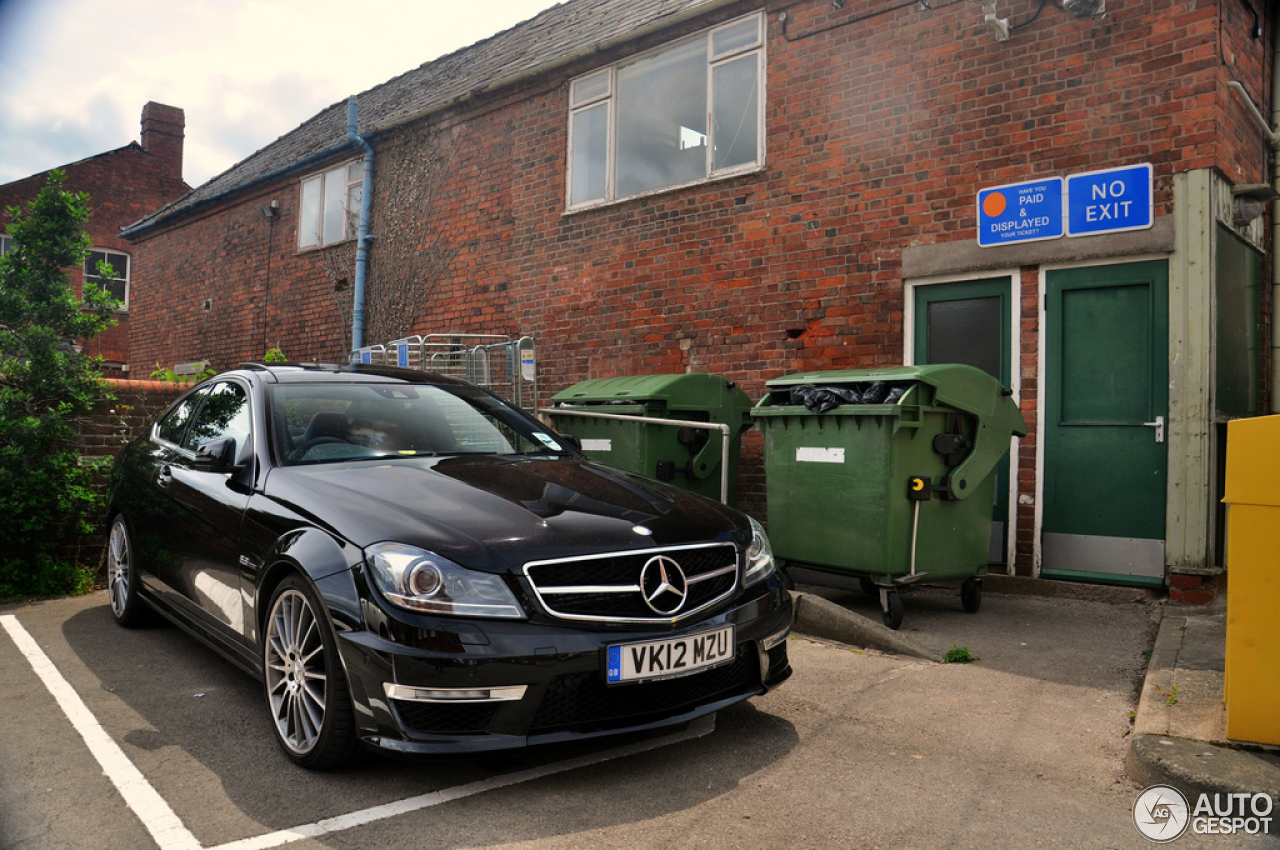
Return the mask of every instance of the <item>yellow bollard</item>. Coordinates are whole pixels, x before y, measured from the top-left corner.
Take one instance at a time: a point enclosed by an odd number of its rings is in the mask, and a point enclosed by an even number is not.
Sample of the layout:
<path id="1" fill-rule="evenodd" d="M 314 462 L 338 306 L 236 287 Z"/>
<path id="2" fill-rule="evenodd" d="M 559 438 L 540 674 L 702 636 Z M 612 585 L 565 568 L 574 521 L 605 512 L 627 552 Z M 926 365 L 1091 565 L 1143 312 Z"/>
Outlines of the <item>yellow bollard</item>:
<path id="1" fill-rule="evenodd" d="M 1280 415 L 1230 421 L 1228 425 L 1225 501 L 1228 505 L 1227 544 L 1228 587 L 1225 686 L 1227 735 L 1230 739 L 1280 745 L 1280 616 L 1280 486 Z"/>

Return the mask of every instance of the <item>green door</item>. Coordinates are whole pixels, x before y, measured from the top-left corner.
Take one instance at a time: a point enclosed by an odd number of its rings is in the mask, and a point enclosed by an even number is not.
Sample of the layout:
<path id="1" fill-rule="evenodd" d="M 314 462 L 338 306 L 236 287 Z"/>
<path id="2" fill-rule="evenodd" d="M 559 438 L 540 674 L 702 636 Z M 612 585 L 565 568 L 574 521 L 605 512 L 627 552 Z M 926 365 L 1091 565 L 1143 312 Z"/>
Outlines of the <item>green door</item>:
<path id="1" fill-rule="evenodd" d="M 1167 462 L 1164 434 L 1168 411 L 1168 271 L 1164 260 L 1048 272 L 1046 283 L 1046 315 L 1042 575 L 1145 585 L 1163 584 Z"/>
<path id="2" fill-rule="evenodd" d="M 1008 276 L 978 280 L 919 286 L 914 287 L 914 332 L 915 365 L 961 363 L 983 369 L 1007 387 L 1011 387 L 1011 282 Z M 1007 455 L 995 469 L 995 498 L 989 559 L 992 563 L 1007 563 L 1007 523 L 1010 519 L 1008 494 L 1009 490 L 1010 461 Z"/>

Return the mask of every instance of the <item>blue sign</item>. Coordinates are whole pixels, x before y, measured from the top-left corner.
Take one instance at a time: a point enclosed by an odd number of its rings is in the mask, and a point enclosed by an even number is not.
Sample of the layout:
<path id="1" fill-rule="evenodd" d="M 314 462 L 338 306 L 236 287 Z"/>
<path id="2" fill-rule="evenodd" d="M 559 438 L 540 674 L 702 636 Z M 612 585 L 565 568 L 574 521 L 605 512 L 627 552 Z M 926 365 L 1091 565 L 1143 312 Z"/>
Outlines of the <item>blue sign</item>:
<path id="1" fill-rule="evenodd" d="M 987 247 L 1060 238 L 1063 234 L 1063 182 L 1061 177 L 1053 177 L 1029 182 L 981 189 L 978 194 L 978 242 L 981 247 Z"/>
<path id="2" fill-rule="evenodd" d="M 1068 236 L 1093 235 L 1148 228 L 1153 224 L 1153 184 L 1151 163 L 1136 166 L 1072 175 L 1067 178 L 1068 213 Z"/>

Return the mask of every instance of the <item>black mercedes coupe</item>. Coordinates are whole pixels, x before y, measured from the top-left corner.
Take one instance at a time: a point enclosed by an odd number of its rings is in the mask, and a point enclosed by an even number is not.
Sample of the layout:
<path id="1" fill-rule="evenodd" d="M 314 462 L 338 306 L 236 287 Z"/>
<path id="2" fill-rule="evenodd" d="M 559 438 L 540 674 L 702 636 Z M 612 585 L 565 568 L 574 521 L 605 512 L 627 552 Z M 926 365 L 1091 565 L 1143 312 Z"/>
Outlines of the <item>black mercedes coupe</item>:
<path id="1" fill-rule="evenodd" d="M 318 770 L 343 763 L 362 745 L 393 754 L 462 754 L 677 725 L 767 691 L 790 676 L 786 641 L 794 611 L 760 524 L 734 509 L 682 490 L 590 461 L 567 439 L 491 393 L 464 381 L 420 372 L 363 366 L 248 364 L 199 384 L 173 403 L 147 433 L 122 450 L 114 465 L 109 500 L 108 586 L 111 611 L 119 623 L 130 627 L 155 610 L 260 679 L 278 742 L 295 763 Z"/>

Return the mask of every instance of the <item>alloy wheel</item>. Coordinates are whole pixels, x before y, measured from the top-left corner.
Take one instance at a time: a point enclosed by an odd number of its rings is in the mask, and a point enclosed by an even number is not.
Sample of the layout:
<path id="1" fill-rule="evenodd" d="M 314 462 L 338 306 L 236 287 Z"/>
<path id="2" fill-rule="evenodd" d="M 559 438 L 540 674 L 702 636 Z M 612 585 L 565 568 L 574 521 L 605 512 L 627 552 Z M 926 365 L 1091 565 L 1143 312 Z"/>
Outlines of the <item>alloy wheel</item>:
<path id="1" fill-rule="evenodd" d="M 108 591 L 112 612 L 117 619 L 124 618 L 130 599 L 130 573 L 133 568 L 131 546 L 127 530 L 123 518 L 117 517 L 111 528 L 108 542 L 107 561 Z"/>
<path id="2" fill-rule="evenodd" d="M 315 748 L 324 724 L 328 687 L 327 662 L 322 634 L 323 624 L 318 621 L 309 600 L 297 589 L 289 588 L 277 597 L 267 623 L 265 671 L 268 698 L 279 738 L 290 751 L 300 755 L 307 754 Z"/>

